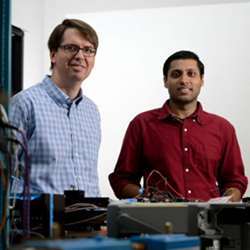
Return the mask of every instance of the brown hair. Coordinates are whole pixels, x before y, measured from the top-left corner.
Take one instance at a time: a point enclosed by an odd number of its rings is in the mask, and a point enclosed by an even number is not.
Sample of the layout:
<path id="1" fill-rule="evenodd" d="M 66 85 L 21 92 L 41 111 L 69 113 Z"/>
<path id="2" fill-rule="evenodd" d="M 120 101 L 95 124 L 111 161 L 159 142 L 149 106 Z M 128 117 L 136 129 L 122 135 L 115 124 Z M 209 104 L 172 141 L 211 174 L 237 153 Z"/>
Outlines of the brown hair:
<path id="1" fill-rule="evenodd" d="M 83 36 L 88 41 L 93 44 L 94 47 L 97 51 L 99 40 L 98 42 L 98 37 L 96 32 L 90 25 L 85 22 L 81 20 L 75 19 L 64 19 L 63 22 L 55 27 L 50 36 L 48 42 L 48 47 L 50 51 L 50 52 L 55 51 L 57 51 L 59 47 L 61 44 L 64 33 L 66 29 L 70 28 L 74 28 L 78 30 Z M 53 64 L 51 62 L 51 68 L 53 68 Z"/>

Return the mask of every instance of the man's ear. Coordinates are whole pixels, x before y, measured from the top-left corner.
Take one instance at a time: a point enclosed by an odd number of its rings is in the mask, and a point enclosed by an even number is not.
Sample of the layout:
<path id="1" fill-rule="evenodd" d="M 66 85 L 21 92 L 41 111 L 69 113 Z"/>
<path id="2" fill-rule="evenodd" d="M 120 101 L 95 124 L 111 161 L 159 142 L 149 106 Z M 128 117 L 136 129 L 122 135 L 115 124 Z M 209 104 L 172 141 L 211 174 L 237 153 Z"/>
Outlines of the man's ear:
<path id="1" fill-rule="evenodd" d="M 204 75 L 202 75 L 201 78 L 201 86 L 204 86 Z"/>
<path id="2" fill-rule="evenodd" d="M 55 61 L 56 53 L 55 51 L 51 51 L 50 53 L 50 57 L 51 63 L 55 63 L 56 59 Z"/>
<path id="3" fill-rule="evenodd" d="M 164 83 L 164 85 L 167 89 L 168 87 L 167 77 L 165 75 L 163 79 Z"/>

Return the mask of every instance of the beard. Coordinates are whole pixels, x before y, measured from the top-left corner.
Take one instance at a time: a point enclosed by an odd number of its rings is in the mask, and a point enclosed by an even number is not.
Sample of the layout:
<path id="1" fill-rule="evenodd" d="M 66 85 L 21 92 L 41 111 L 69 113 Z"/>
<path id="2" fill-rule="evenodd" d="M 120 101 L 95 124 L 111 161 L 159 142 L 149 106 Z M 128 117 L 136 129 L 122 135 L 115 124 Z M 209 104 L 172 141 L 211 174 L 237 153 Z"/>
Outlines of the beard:
<path id="1" fill-rule="evenodd" d="M 193 97 L 188 96 L 190 97 L 180 96 L 178 97 L 174 96 L 170 96 L 170 100 L 174 103 L 178 105 L 187 105 L 197 101 L 198 95 Z"/>
<path id="2" fill-rule="evenodd" d="M 200 92 L 200 90 L 196 89 L 198 90 L 191 92 L 193 93 L 185 94 L 181 94 L 177 91 L 169 91 L 170 100 L 177 105 L 179 105 L 181 106 L 190 104 L 196 102 Z"/>

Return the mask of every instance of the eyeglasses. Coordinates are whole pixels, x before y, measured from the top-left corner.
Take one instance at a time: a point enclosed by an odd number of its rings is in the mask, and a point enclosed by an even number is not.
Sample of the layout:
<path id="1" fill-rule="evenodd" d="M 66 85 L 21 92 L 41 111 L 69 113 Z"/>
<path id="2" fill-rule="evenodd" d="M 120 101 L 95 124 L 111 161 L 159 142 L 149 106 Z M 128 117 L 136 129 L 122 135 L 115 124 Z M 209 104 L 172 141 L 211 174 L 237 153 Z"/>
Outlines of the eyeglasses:
<path id="1" fill-rule="evenodd" d="M 84 56 L 88 57 L 92 57 L 95 56 L 96 52 L 96 49 L 92 47 L 88 47 L 88 46 L 81 48 L 77 45 L 73 44 L 67 44 L 63 45 L 60 45 L 59 48 L 61 48 L 67 53 L 76 55 L 81 49 L 82 51 Z"/>

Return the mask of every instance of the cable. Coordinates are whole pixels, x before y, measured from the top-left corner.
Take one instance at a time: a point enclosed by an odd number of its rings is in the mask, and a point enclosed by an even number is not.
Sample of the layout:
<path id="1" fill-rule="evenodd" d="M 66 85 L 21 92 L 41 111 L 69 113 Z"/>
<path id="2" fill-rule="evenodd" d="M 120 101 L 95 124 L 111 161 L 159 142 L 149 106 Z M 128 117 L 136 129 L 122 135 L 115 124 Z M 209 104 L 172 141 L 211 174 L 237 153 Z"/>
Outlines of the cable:
<path id="1" fill-rule="evenodd" d="M 73 204 L 69 206 L 65 207 L 65 213 L 69 213 L 79 211 L 81 210 L 92 209 L 98 208 L 99 207 L 95 205 L 90 203 L 76 203 L 74 204 Z"/>
<path id="2" fill-rule="evenodd" d="M 22 140 L 23 141 L 22 146 L 24 154 L 24 175 L 23 194 L 23 227 L 24 229 L 27 233 L 26 237 L 29 238 L 30 224 L 30 157 L 28 151 L 28 144 L 27 139 L 23 131 L 16 127 L 8 123 L 5 119 L 0 119 L 0 126 L 8 129 L 13 130 L 21 134 Z M 1 118 L 4 116 L 2 115 L 1 114 Z"/>
<path id="3" fill-rule="evenodd" d="M 7 218 L 7 203 L 8 205 L 7 199 L 8 197 L 7 192 L 8 194 L 7 190 L 6 193 L 4 200 L 3 198 L 4 202 L 3 206 L 4 208 L 2 210 L 2 215 L 0 227 L 0 231 L 1 233 L 5 225 Z M 6 190 L 8 189 L 8 177 L 5 175 L 4 170 L 5 169 L 0 160 L 0 171 L 1 183 L 3 183 L 4 188 L 5 186 L 4 190 Z"/>
<path id="4" fill-rule="evenodd" d="M 146 179 L 145 184 L 145 191 L 142 196 L 146 197 L 150 199 L 150 201 L 161 201 L 165 202 L 182 201 L 192 202 L 197 201 L 202 201 L 204 200 L 196 199 L 189 199 L 185 198 L 182 194 L 175 190 L 170 184 L 165 176 L 159 171 L 155 169 L 151 171 Z M 163 188 L 164 190 L 159 189 L 159 187 L 161 183 L 162 180 L 163 182 Z M 154 182 L 152 181 L 154 185 L 153 186 L 149 185 L 149 184 L 152 178 Z M 154 178 L 153 175 L 156 175 L 157 181 L 155 182 Z"/>
<path id="5" fill-rule="evenodd" d="M 83 223 L 94 221 L 98 219 L 106 219 L 107 214 L 106 212 L 104 213 L 99 215 L 93 216 L 87 219 L 80 220 L 76 222 L 66 223 L 65 226 L 71 226 L 81 224 L 85 224 Z"/>
<path id="6" fill-rule="evenodd" d="M 3 128 L 0 132 L 0 150 L 4 156 L 4 158 L 1 158 L 0 163 L 0 184 L 2 185 L 0 196 L 1 200 L 0 198 L 1 205 L 0 203 L 1 215 L 0 231 L 2 235 L 2 231 L 6 224 L 7 219 L 8 201 L 9 181 L 9 175 L 8 168 L 10 157 L 10 155 L 8 149 L 8 143 L 5 141 L 4 136 L 7 132 L 4 130 L 4 126 L 1 124 L 5 122 L 3 121 L 7 121 L 7 115 L 2 104 L 0 104 L 0 128 Z M 7 166 L 5 164 L 6 162 Z"/>

